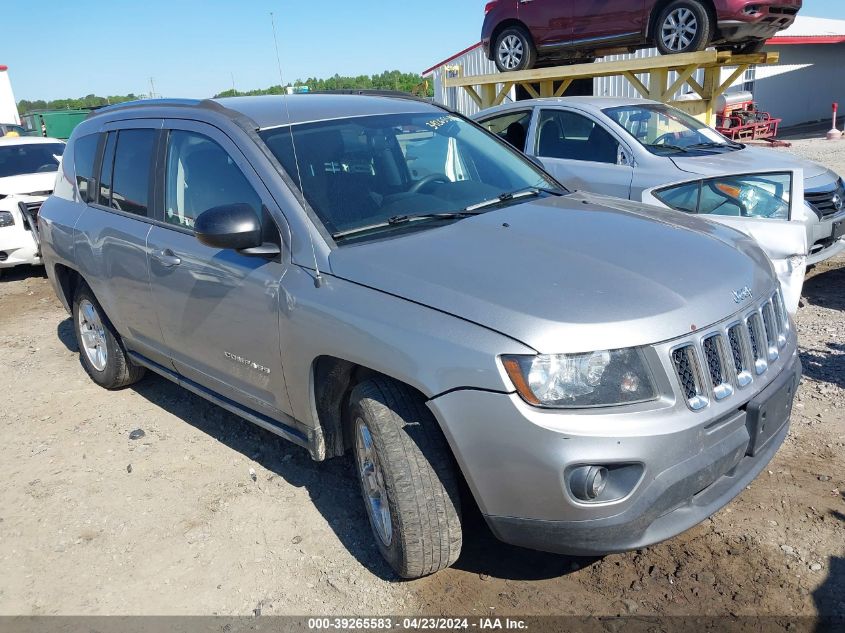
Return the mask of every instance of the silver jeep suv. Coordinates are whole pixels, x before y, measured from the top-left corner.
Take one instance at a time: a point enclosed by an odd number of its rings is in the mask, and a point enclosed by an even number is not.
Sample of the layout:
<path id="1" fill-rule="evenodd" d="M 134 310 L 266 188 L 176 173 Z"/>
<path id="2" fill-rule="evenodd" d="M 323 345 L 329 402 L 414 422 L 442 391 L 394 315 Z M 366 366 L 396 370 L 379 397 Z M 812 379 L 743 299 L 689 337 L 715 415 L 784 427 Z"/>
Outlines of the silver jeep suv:
<path id="1" fill-rule="evenodd" d="M 417 578 L 451 565 L 460 553 L 462 536 L 460 480 L 496 535 L 506 542 L 547 551 L 588 555 L 645 547 L 684 531 L 723 507 L 762 470 L 783 442 L 800 373 L 795 334 L 769 261 L 747 236 L 697 217 L 568 192 L 522 154 L 474 124 L 431 103 L 393 96 L 317 94 L 199 101 L 150 101 L 105 108 L 79 126 L 70 139 L 54 194 L 39 213 L 44 261 L 56 292 L 72 315 L 84 367 L 95 383 L 112 390 L 130 385 L 150 370 L 307 449 L 315 461 L 352 454 L 377 546 L 400 576 Z"/>

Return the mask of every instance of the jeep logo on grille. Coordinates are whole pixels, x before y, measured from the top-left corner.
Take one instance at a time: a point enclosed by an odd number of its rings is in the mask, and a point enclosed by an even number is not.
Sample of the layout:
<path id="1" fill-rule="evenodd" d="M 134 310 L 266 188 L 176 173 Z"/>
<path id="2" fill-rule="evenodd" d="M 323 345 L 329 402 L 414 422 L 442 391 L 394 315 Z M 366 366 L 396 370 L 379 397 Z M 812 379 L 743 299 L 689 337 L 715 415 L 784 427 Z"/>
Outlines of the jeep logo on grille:
<path id="1" fill-rule="evenodd" d="M 753 293 L 751 289 L 747 286 L 733 292 L 733 297 L 736 303 L 738 304 L 744 301 L 749 300 L 753 298 Z"/>

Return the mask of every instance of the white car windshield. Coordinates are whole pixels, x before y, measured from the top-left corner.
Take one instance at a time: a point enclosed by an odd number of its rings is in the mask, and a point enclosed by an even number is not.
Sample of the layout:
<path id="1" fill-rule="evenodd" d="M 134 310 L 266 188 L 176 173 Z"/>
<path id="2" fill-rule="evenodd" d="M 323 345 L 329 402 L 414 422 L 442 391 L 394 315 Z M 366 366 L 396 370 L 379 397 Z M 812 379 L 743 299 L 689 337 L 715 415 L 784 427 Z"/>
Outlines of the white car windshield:
<path id="1" fill-rule="evenodd" d="M 12 145 L 0 145 L 0 178 L 36 173 L 53 172 L 57 171 L 65 146 L 61 143 L 24 143 Z"/>
<path id="2" fill-rule="evenodd" d="M 659 104 L 641 104 L 604 109 L 603 113 L 623 128 L 652 153 L 660 155 L 695 152 L 730 151 L 744 147 L 728 139 L 695 118 L 675 108 Z"/>
<path id="3" fill-rule="evenodd" d="M 443 112 L 427 112 L 350 118 L 262 130 L 260 135 L 298 187 L 300 178 L 305 199 L 337 241 L 381 236 L 386 231 L 420 229 L 459 219 L 527 198 L 564 193 L 559 185 L 545 176 L 541 170 L 506 144 L 459 117 Z"/>

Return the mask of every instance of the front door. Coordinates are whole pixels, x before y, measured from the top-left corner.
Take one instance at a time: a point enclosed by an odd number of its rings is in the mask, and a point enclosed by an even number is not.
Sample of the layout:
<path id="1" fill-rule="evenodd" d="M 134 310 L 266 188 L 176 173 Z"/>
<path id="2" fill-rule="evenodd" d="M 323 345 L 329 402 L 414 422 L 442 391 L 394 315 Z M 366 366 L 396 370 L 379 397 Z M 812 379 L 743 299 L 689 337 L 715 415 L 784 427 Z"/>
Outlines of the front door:
<path id="1" fill-rule="evenodd" d="M 160 159 L 163 163 L 161 223 L 153 227 L 149 235 L 151 286 L 162 332 L 176 370 L 187 379 L 262 414 L 274 417 L 279 412 L 290 413 L 280 353 L 279 311 L 281 283 L 289 262 L 289 250 L 273 258 L 246 256 L 232 250 L 222 250 L 202 245 L 193 234 L 194 221 L 200 213 L 216 206 L 247 203 L 263 218 L 265 240 L 283 244 L 282 231 L 288 231 L 279 212 L 274 220 L 269 211 L 274 202 L 247 161 L 228 137 L 209 125 L 180 121 L 165 121 L 166 137 Z"/>
<path id="2" fill-rule="evenodd" d="M 587 191 L 629 199 L 633 176 L 632 153 L 600 124 L 585 115 L 564 109 L 542 109 L 536 125 L 534 154 L 542 161 L 547 170 L 569 189 Z"/>

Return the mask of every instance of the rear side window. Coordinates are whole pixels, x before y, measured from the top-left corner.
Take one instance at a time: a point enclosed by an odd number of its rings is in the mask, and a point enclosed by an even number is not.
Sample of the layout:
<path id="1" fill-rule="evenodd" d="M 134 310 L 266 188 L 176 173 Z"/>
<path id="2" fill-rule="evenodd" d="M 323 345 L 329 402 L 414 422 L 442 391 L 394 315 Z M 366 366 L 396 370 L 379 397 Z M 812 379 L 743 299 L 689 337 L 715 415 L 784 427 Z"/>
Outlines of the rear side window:
<path id="1" fill-rule="evenodd" d="M 167 151 L 165 186 L 165 219 L 168 223 L 192 230 L 197 216 L 208 209 L 220 206 L 243 203 L 251 206 L 257 214 L 261 214 L 261 199 L 228 153 L 214 141 L 201 134 L 174 129 L 169 135 Z"/>
<path id="2" fill-rule="evenodd" d="M 98 203 L 103 206 L 110 207 L 111 205 L 112 171 L 114 162 L 115 149 L 117 138 L 117 132 L 110 132 L 107 137 L 103 158 L 99 183 Z"/>
<path id="3" fill-rule="evenodd" d="M 145 217 L 149 215 L 150 181 L 151 167 L 156 131 L 152 129 L 130 129 L 109 133 L 104 153 L 99 198 L 99 203 L 121 211 Z"/>
<path id="4" fill-rule="evenodd" d="M 88 185 L 94 174 L 94 166 L 99 139 L 99 134 L 93 134 L 77 139 L 74 144 L 74 167 L 76 175 L 76 181 L 80 196 L 83 201 L 89 201 Z"/>

